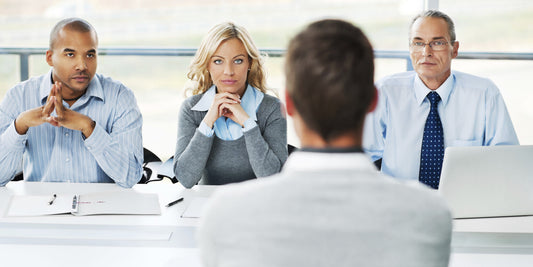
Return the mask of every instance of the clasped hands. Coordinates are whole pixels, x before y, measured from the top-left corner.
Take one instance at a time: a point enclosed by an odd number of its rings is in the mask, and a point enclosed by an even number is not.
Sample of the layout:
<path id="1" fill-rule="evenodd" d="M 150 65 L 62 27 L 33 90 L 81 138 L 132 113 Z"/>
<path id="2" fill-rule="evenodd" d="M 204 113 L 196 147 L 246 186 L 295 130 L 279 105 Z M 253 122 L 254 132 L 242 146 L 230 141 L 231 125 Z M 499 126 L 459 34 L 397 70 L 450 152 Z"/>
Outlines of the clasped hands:
<path id="1" fill-rule="evenodd" d="M 94 129 L 94 124 L 92 119 L 87 116 L 72 110 L 63 106 L 62 89 L 62 83 L 56 81 L 52 87 L 50 93 L 44 106 L 42 106 L 22 112 L 15 120 L 15 125 L 16 131 L 20 134 L 26 134 L 29 128 L 32 127 L 38 126 L 44 123 L 48 123 L 57 127 L 64 127 L 69 129 L 81 131 L 86 138 L 90 136 Z M 51 115 L 54 110 L 56 111 L 56 116 Z"/>
<path id="2" fill-rule="evenodd" d="M 204 121 L 211 129 L 218 118 L 223 116 L 232 120 L 237 123 L 243 127 L 245 122 L 249 117 L 242 107 L 240 97 L 238 94 L 224 92 L 222 93 L 217 93 L 213 101 L 212 105 L 204 118 Z"/>

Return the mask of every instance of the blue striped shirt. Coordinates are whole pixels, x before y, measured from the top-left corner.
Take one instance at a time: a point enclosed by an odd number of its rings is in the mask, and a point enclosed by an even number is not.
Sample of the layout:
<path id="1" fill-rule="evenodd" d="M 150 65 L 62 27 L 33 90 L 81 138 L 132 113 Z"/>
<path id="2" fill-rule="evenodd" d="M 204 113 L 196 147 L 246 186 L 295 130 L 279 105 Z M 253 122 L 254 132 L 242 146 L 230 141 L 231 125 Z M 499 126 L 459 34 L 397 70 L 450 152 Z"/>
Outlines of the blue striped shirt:
<path id="1" fill-rule="evenodd" d="M 64 106 L 89 117 L 97 123 L 92 135 L 85 139 L 80 131 L 59 127 L 46 123 L 29 129 L 25 135 L 19 135 L 14 126 L 14 121 L 21 112 L 44 105 L 52 87 L 51 72 L 20 83 L 9 90 L 0 105 L 0 187 L 11 180 L 23 162 L 24 179 L 28 181 L 89 183 L 94 182 L 114 182 L 123 187 L 131 187 L 140 180 L 142 173 L 143 152 L 142 143 L 142 117 L 132 91 L 119 82 L 98 74 L 92 79 L 85 94 L 70 107 L 64 100 Z M 55 116 L 55 111 L 51 114 Z"/>

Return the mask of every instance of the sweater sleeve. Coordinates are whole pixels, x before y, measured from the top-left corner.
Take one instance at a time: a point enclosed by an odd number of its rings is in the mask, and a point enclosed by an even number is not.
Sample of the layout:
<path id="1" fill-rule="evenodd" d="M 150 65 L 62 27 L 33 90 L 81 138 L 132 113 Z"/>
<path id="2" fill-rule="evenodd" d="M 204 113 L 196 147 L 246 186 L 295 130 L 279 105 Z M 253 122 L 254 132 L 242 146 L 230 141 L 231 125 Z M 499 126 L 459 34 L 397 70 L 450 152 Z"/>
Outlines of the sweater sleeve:
<path id="1" fill-rule="evenodd" d="M 202 120 L 194 117 L 191 110 L 191 99 L 187 99 L 189 100 L 184 102 L 181 108 L 178 121 L 178 130 L 176 150 L 174 157 L 173 168 L 177 179 L 185 188 L 190 188 L 197 184 L 201 178 L 211 151 L 212 143 L 213 145 L 214 136 L 208 137 L 200 132 L 198 127 Z"/>
<path id="2" fill-rule="evenodd" d="M 257 177 L 263 177 L 272 175 L 280 171 L 288 156 L 287 147 L 287 125 L 285 113 L 282 109 L 280 101 L 276 98 L 265 96 L 265 101 L 261 104 L 265 107 L 260 107 L 257 116 L 260 121 L 258 126 L 244 132 L 245 141 L 250 163 L 254 172 Z"/>

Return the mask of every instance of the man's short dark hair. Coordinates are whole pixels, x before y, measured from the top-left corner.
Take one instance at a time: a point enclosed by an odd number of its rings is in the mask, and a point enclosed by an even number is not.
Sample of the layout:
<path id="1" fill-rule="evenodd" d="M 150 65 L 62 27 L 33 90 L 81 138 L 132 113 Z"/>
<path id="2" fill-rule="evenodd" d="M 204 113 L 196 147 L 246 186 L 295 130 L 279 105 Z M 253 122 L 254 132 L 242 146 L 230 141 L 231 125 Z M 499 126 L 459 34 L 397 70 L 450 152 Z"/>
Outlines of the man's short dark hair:
<path id="1" fill-rule="evenodd" d="M 98 41 L 96 31 L 90 23 L 85 20 L 78 18 L 68 18 L 60 21 L 55 25 L 50 34 L 49 45 L 49 49 L 53 49 L 53 47 L 57 38 L 58 34 L 62 29 L 66 29 L 75 31 L 80 32 L 94 32 L 96 37 L 96 41 Z"/>
<path id="2" fill-rule="evenodd" d="M 288 48 L 285 67 L 287 92 L 291 98 L 298 113 L 309 128 L 319 134 L 326 142 L 347 133 L 361 131 L 363 126 L 365 117 L 375 96 L 374 77 L 374 58 L 372 46 L 367 38 L 359 28 L 345 21 L 332 19 L 314 22 L 292 39 Z"/>

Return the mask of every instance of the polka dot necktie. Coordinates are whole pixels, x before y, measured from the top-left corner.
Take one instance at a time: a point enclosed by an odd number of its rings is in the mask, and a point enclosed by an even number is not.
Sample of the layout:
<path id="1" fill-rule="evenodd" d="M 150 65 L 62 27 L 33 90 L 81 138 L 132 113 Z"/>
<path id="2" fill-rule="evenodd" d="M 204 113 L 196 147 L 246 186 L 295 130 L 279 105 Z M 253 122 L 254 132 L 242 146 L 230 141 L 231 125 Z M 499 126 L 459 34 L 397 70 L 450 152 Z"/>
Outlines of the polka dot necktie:
<path id="1" fill-rule="evenodd" d="M 437 92 L 430 92 L 427 96 L 431 103 L 430 111 L 425 124 L 422 142 L 419 177 L 419 181 L 435 189 L 438 189 L 444 153 L 444 146 L 443 129 L 437 108 L 438 103 L 441 99 Z"/>

